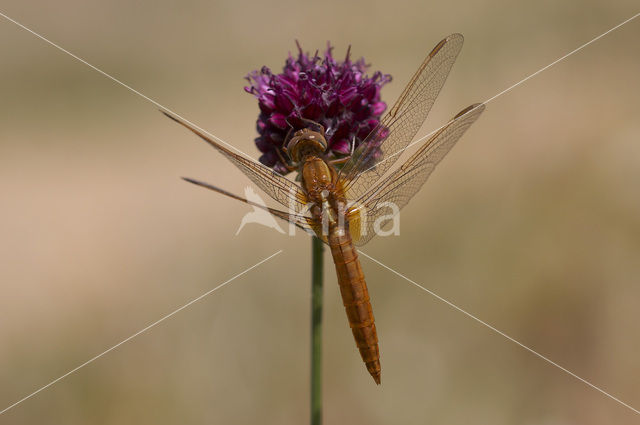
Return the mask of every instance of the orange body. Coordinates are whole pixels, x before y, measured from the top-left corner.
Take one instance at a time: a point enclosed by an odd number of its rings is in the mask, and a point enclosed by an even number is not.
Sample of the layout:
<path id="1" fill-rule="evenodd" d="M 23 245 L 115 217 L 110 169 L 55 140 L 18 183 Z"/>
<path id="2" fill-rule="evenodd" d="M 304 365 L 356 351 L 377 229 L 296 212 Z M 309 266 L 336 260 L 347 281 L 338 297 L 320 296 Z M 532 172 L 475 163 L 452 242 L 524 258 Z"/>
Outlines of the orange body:
<path id="1" fill-rule="evenodd" d="M 391 171 L 400 154 L 409 146 L 429 113 L 462 47 L 463 39 L 462 34 L 452 34 L 438 43 L 423 62 L 395 104 L 358 146 L 354 137 L 350 145 L 350 154 L 342 155 L 332 152 L 326 138 L 326 131 L 322 124 L 299 116 L 292 122 L 286 121 L 290 128 L 281 146 L 272 146 L 287 171 L 298 170 L 302 183 L 302 187 L 270 168 L 233 152 L 189 123 L 164 111 L 165 115 L 189 129 L 227 157 L 260 188 L 282 205 L 289 207 L 292 211 L 280 211 L 230 193 L 213 185 L 191 179 L 186 180 L 266 211 L 307 231 L 311 230 L 330 246 L 347 315 L 357 345 L 370 373 L 379 385 L 381 373 L 376 330 L 367 288 L 354 244 L 362 246 L 374 236 L 375 225 L 379 219 L 385 219 L 385 209 L 378 207 L 391 203 L 397 207 L 394 212 L 405 206 L 427 180 L 435 168 L 465 132 L 478 118 L 485 108 L 484 104 L 474 104 L 464 109 L 450 121 L 435 132 L 400 167 Z M 342 163 L 340 173 L 333 167 Z M 294 129 L 304 122 L 305 128 Z M 310 207 L 311 218 L 304 208 Z M 353 203 L 347 210 L 347 199 Z"/>
<path id="2" fill-rule="evenodd" d="M 366 283 L 356 250 L 352 242 L 347 223 L 345 232 L 333 231 L 330 226 L 328 240 L 336 270 L 340 290 L 350 326 L 357 346 L 369 372 L 378 385 L 381 381 L 381 369 L 377 334 L 374 321 L 374 317 Z"/>
<path id="3" fill-rule="evenodd" d="M 343 191 L 337 184 L 337 174 L 335 168 L 318 156 L 307 156 L 302 165 L 302 179 L 304 188 L 309 200 L 313 205 L 311 213 L 317 223 L 323 223 L 316 230 L 317 234 L 329 244 L 336 270 L 338 282 L 349 323 L 357 346 L 369 372 L 378 385 L 381 381 L 381 370 L 378 341 L 372 308 L 363 272 L 350 234 L 348 221 L 345 216 L 345 200 Z"/>

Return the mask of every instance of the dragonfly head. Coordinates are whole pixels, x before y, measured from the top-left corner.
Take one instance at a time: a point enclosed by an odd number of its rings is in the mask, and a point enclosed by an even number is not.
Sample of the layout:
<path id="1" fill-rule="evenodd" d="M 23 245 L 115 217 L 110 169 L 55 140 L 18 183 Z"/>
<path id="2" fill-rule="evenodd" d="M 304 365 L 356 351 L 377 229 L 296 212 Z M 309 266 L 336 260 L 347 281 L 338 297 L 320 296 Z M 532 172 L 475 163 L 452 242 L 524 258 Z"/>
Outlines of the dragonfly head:
<path id="1" fill-rule="evenodd" d="M 286 152 L 293 162 L 298 163 L 302 161 L 306 156 L 315 155 L 319 156 L 323 155 L 327 148 L 328 144 L 322 132 L 314 131 L 308 128 L 303 128 L 303 129 L 296 131 L 286 144 Z"/>

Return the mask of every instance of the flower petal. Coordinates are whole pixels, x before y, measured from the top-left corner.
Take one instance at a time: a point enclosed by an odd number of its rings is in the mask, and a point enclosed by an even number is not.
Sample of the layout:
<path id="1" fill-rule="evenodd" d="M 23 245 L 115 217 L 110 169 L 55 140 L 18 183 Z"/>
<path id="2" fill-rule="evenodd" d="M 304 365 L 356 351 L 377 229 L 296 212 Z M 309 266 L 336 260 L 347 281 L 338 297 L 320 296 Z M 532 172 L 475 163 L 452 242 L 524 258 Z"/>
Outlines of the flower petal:
<path id="1" fill-rule="evenodd" d="M 349 154 L 351 151 L 351 145 L 348 140 L 344 139 L 342 139 L 338 141 L 331 144 L 330 149 L 335 152 L 342 154 Z"/>
<path id="2" fill-rule="evenodd" d="M 283 113 L 276 112 L 272 114 L 268 120 L 269 123 L 274 126 L 281 129 L 285 129 L 287 126 L 286 117 Z"/>
<path id="3" fill-rule="evenodd" d="M 282 149 L 287 134 L 292 127 L 296 129 L 308 127 L 309 123 L 303 119 L 315 121 L 324 126 L 329 147 L 325 157 L 333 158 L 348 154 L 353 147 L 357 147 L 378 124 L 386 105 L 380 98 L 380 88 L 390 81 L 391 77 L 378 71 L 371 75 L 367 74 L 369 66 L 363 58 L 353 61 L 348 53 L 343 61 L 334 59 L 332 47 L 329 43 L 323 55 L 317 52 L 313 55 L 304 52 L 298 44 L 297 55 L 288 54 L 282 73 L 274 74 L 267 66 L 249 73 L 245 78 L 249 83 L 244 90 L 257 98 L 261 113 L 256 123 L 256 128 L 260 136 L 255 141 L 257 147 L 263 154 L 259 160 L 283 175 L 290 171 L 277 153 L 277 149 Z M 370 141 L 378 146 L 384 138 L 377 137 Z M 283 153 L 283 158 L 288 162 L 288 158 Z"/>

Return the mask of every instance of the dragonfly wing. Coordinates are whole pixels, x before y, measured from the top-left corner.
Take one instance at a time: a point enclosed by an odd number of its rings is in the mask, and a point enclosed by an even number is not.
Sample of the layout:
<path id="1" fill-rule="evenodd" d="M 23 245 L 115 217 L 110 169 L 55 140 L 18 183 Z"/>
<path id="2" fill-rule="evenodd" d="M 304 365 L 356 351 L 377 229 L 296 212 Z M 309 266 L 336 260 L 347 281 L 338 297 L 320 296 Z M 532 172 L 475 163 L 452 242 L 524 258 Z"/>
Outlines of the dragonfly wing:
<path id="1" fill-rule="evenodd" d="M 420 129 L 436 99 L 463 45 L 463 35 L 453 34 L 438 43 L 421 65 L 395 104 L 383 118 L 380 123 L 367 137 L 341 171 L 341 177 L 345 182 L 345 187 L 348 198 L 357 200 L 378 180 L 389 170 Z"/>
<path id="2" fill-rule="evenodd" d="M 392 212 L 397 212 L 406 205 L 427 180 L 437 165 L 446 155 L 465 132 L 478 118 L 485 108 L 485 104 L 475 104 L 466 108 L 456 115 L 450 122 L 440 129 L 413 155 L 400 167 L 391 173 L 388 177 L 365 193 L 358 203 L 349 209 L 347 213 L 352 231 L 356 245 L 362 246 L 372 239 L 382 226 L 375 220 L 389 218 Z"/>
<path id="3" fill-rule="evenodd" d="M 305 211 L 307 201 L 306 196 L 299 186 L 285 177 L 279 174 L 262 164 L 246 158 L 235 153 L 217 142 L 192 125 L 164 111 L 162 111 L 166 116 L 187 128 L 200 137 L 220 152 L 235 165 L 261 189 L 279 203 L 298 213 Z"/>
<path id="4" fill-rule="evenodd" d="M 310 233 L 314 233 L 313 229 L 316 224 L 312 218 L 297 214 L 290 213 L 265 206 L 229 192 L 225 190 L 205 182 L 190 178 L 183 177 L 184 180 L 188 182 L 208 189 L 218 193 L 240 201 L 247 204 L 264 210 L 275 216 L 295 225 L 300 228 Z"/>

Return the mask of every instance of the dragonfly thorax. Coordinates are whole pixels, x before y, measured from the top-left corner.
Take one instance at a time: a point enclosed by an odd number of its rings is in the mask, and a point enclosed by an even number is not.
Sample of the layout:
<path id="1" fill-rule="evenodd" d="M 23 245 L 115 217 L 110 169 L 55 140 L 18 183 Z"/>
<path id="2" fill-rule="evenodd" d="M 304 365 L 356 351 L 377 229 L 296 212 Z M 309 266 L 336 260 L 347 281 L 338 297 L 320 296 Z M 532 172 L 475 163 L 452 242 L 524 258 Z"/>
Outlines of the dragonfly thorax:
<path id="1" fill-rule="evenodd" d="M 319 204 L 328 197 L 335 187 L 336 174 L 332 167 L 328 164 L 320 156 L 307 156 L 301 164 L 301 174 L 302 186 L 308 197 L 309 201 Z"/>

